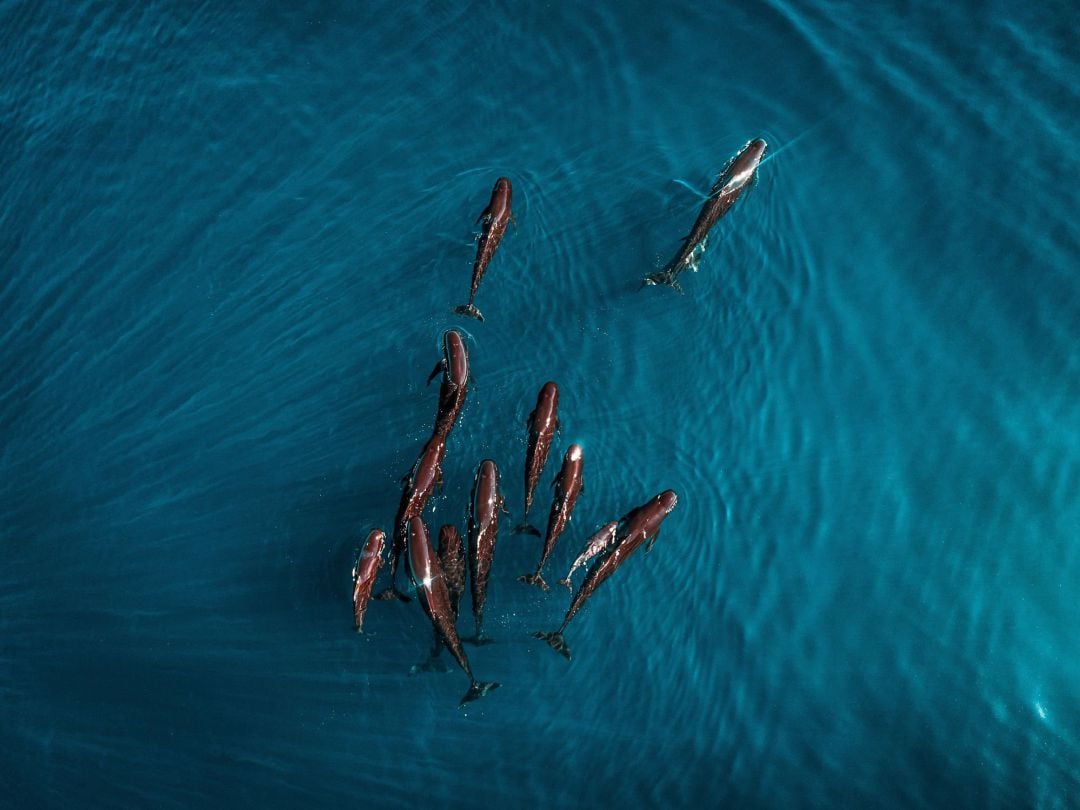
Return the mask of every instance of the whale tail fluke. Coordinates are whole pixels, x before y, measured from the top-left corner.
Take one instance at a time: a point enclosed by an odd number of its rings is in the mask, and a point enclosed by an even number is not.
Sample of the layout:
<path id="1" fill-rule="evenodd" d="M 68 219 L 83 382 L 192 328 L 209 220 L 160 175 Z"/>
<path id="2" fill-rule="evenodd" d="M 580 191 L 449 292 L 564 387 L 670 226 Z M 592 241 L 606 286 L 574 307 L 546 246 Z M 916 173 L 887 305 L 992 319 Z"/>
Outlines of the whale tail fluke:
<path id="1" fill-rule="evenodd" d="M 482 314 L 474 304 L 469 303 L 467 304 L 458 306 L 453 309 L 453 313 L 463 315 L 474 318 L 481 322 L 484 322 L 484 318 Z"/>
<path id="2" fill-rule="evenodd" d="M 561 632 L 543 633 L 545 632 L 536 632 L 532 634 L 536 638 L 542 639 L 548 643 L 553 649 L 565 657 L 568 661 L 571 660 L 571 654 L 569 649 Z"/>
<path id="3" fill-rule="evenodd" d="M 565 586 L 573 595 L 573 585 L 568 575 L 568 577 L 565 578 L 558 581 L 558 584 Z"/>
<path id="4" fill-rule="evenodd" d="M 526 574 L 518 577 L 518 581 L 534 585 L 545 591 L 549 591 L 549 587 L 542 577 L 539 572 L 530 574 Z"/>
<path id="5" fill-rule="evenodd" d="M 520 524 L 513 529 L 513 534 L 530 534 L 539 537 L 541 536 L 541 532 L 526 521 Z"/>
<path id="6" fill-rule="evenodd" d="M 463 708 L 469 703 L 475 701 L 501 686 L 499 682 L 479 682 L 474 680 L 471 684 L 469 689 L 462 699 L 459 708 Z"/>
<path id="7" fill-rule="evenodd" d="M 461 638 L 462 642 L 471 644 L 475 646 L 484 646 L 495 643 L 494 639 L 483 635 L 483 634 L 479 632 L 474 636 Z"/>
<path id="8" fill-rule="evenodd" d="M 684 292 L 676 277 L 678 275 L 670 269 L 666 269 L 661 271 L 647 275 L 642 280 L 641 287 L 661 285 L 666 285 L 671 287 L 681 294 Z"/>
<path id="9" fill-rule="evenodd" d="M 411 598 L 397 589 L 395 585 L 392 585 L 375 595 L 375 598 L 381 600 L 389 600 L 396 599 L 406 603 L 411 602 Z"/>

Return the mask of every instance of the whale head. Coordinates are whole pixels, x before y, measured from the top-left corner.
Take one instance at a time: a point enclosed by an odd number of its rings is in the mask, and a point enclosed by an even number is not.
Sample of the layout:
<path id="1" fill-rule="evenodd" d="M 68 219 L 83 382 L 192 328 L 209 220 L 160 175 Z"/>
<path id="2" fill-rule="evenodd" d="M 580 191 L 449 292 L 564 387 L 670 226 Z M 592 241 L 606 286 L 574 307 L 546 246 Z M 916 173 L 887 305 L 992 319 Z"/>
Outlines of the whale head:
<path id="1" fill-rule="evenodd" d="M 678 500 L 676 493 L 672 490 L 666 490 L 657 496 L 656 500 L 662 511 L 665 515 L 670 513 L 674 509 L 677 504 Z"/>
<path id="2" fill-rule="evenodd" d="M 754 161 L 755 165 L 761 161 L 766 153 L 768 146 L 765 140 L 758 138 L 750 141 L 742 152 Z"/>
<path id="3" fill-rule="evenodd" d="M 762 139 L 758 138 L 751 141 L 736 155 L 726 173 L 726 177 L 723 187 L 725 191 L 739 189 L 751 182 L 756 171 L 767 150 L 767 143 Z"/>
<path id="4" fill-rule="evenodd" d="M 444 359 L 450 380 L 457 385 L 463 385 L 468 379 L 468 354 L 461 334 L 455 330 L 450 329 L 444 334 Z"/>

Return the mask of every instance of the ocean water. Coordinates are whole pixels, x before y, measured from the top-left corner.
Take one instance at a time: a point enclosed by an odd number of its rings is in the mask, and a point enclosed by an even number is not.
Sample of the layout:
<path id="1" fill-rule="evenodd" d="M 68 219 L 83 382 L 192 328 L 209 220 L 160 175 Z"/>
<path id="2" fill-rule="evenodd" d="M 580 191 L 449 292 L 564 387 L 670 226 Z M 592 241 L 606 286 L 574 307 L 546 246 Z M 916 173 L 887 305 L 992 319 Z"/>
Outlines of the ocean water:
<path id="1" fill-rule="evenodd" d="M 0 804 L 12 807 L 403 806 L 480 807 L 1080 807 L 1080 331 L 1077 5 L 1070 3 L 451 3 L 129 4 L 0 1 Z M 568 600 L 515 582 L 539 557 L 538 541 L 501 532 L 486 614 L 494 645 L 467 649 L 477 675 L 504 687 L 461 711 L 462 672 L 409 674 L 427 653 L 431 628 L 416 604 L 372 603 L 363 637 L 351 631 L 350 566 L 367 528 L 391 525 L 403 476 L 433 425 L 437 389 L 423 385 L 449 326 L 467 332 L 475 379 L 427 523 L 462 522 L 474 469 L 484 456 L 499 462 L 512 525 L 521 517 L 525 419 L 544 380 L 560 383 L 563 430 L 538 490 L 535 517 L 545 517 L 557 463 L 571 440 L 584 445 L 586 491 L 547 571 L 556 580 L 594 529 L 669 486 L 681 497 L 653 551 L 634 556 L 569 625 L 570 664 L 528 634 L 557 626 Z M 771 144 L 756 187 L 719 225 L 684 294 L 637 284 L 673 254 L 718 170 L 752 136 Z M 467 297 L 477 218 L 499 174 L 513 180 L 515 218 L 478 292 L 483 325 L 449 313 Z"/>

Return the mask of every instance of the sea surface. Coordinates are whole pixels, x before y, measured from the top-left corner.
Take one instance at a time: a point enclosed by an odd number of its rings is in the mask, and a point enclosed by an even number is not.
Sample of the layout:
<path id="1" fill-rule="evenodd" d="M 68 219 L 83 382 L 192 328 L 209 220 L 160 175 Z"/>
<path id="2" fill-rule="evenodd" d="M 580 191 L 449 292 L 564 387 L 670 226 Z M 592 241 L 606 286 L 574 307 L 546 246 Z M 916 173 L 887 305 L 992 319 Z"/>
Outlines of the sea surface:
<path id="1" fill-rule="evenodd" d="M 1080 10 L 1074 2 L 362 3 L 15 2 L 0 0 L 0 801 L 4 807 L 1080 807 Z M 391 525 L 404 475 L 433 427 L 438 385 L 424 386 L 448 327 L 466 334 L 475 382 L 445 458 L 445 486 L 425 515 L 429 527 L 462 522 L 475 467 L 486 456 L 500 464 L 506 506 L 485 617 L 494 645 L 466 648 L 478 677 L 504 685 L 462 711 L 463 672 L 409 674 L 427 655 L 432 629 L 417 603 L 372 602 L 363 636 L 352 631 L 350 567 L 367 530 Z M 560 458 L 572 440 L 585 447 L 585 492 L 546 572 L 554 583 L 594 529 L 670 486 L 680 498 L 653 551 L 634 555 L 569 624 L 570 664 L 529 633 L 558 626 L 569 599 L 515 581 L 538 561 L 540 542 L 507 531 L 522 515 L 526 416 L 545 380 L 561 385 L 561 427 L 532 514 L 543 522 Z M 717 226 L 697 272 L 681 276 L 684 292 L 638 285 L 673 255 L 718 171 L 752 137 L 770 143 L 756 186 Z M 512 179 L 515 217 L 477 293 L 484 324 L 450 313 L 467 298 L 479 216 L 499 175 Z"/>

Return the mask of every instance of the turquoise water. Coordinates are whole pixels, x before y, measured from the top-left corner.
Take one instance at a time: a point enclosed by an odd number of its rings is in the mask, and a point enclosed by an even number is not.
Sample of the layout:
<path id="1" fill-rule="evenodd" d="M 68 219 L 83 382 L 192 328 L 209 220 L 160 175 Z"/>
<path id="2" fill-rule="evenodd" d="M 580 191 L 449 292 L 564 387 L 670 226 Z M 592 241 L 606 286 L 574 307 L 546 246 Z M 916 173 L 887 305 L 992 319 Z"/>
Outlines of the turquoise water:
<path id="1" fill-rule="evenodd" d="M 0 785 L 6 806 L 339 806 L 343 801 L 460 806 L 1072 807 L 1080 805 L 1080 312 L 1075 4 L 905 4 L 514 4 L 207 5 L 1 2 L 0 27 Z M 527 633 L 557 626 L 567 601 L 515 582 L 540 556 L 536 540 L 501 534 L 484 625 L 499 643 L 468 651 L 477 674 L 504 687 L 461 712 L 462 673 L 408 675 L 430 644 L 430 625 L 415 604 L 372 603 L 363 638 L 351 631 L 349 567 L 367 528 L 390 525 L 404 474 L 432 427 L 437 390 L 423 386 L 449 325 L 467 330 L 476 384 L 448 446 L 445 486 L 428 526 L 461 519 L 477 462 L 498 460 L 514 524 L 521 514 L 525 419 L 544 380 L 560 383 L 562 427 L 534 507 L 543 518 L 557 461 L 572 440 L 584 445 L 586 492 L 549 568 L 560 576 L 592 530 L 669 486 L 681 497 L 652 553 L 635 555 L 569 627 L 570 665 Z M 771 144 L 756 187 L 718 226 L 697 274 L 683 276 L 685 295 L 637 284 L 673 254 L 720 167 L 752 136 Z M 512 178 L 518 228 L 510 227 L 477 295 L 484 325 L 448 313 L 468 296 L 474 222 L 499 174 Z"/>

